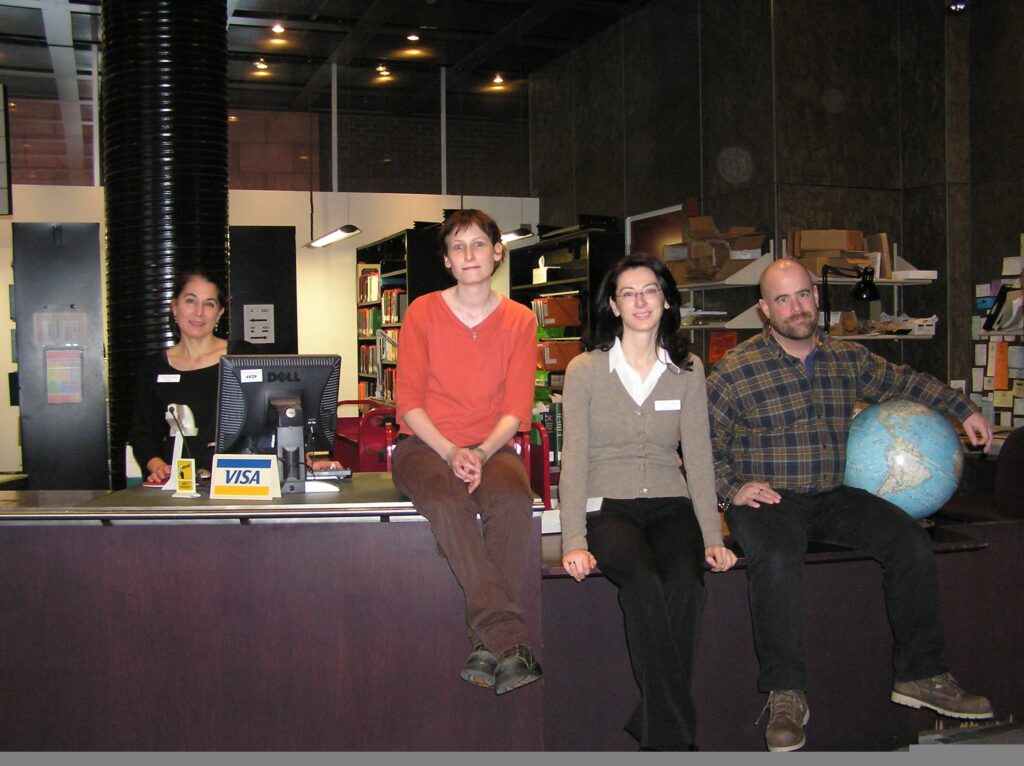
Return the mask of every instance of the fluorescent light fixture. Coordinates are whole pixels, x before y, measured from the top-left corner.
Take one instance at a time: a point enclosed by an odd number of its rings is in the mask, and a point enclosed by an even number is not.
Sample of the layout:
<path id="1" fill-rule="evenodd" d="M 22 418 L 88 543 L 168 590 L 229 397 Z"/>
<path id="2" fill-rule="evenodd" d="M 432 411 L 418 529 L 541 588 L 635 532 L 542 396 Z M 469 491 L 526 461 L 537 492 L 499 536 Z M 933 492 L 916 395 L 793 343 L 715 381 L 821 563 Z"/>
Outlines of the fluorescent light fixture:
<path id="1" fill-rule="evenodd" d="M 361 229 L 354 225 L 350 224 L 346 224 L 308 243 L 306 247 L 317 248 L 321 248 L 350 237 L 361 233 Z"/>
<path id="2" fill-rule="evenodd" d="M 534 235 L 531 226 L 527 224 L 523 224 L 517 229 L 502 233 L 501 237 L 501 241 L 506 243 Z"/>

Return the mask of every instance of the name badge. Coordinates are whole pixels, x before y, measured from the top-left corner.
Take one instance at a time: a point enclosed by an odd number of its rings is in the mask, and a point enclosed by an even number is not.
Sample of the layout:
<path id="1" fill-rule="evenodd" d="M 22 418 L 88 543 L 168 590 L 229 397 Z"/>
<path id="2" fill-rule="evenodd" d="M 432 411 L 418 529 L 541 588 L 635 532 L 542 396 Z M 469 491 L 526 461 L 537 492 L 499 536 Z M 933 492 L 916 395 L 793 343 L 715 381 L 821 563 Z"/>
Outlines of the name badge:
<path id="1" fill-rule="evenodd" d="M 675 400 L 655 400 L 655 411 L 677 411 L 681 409 L 681 401 L 677 399 Z"/>
<path id="2" fill-rule="evenodd" d="M 180 382 L 180 374 L 159 374 L 157 378 L 157 383 L 176 383 Z"/>

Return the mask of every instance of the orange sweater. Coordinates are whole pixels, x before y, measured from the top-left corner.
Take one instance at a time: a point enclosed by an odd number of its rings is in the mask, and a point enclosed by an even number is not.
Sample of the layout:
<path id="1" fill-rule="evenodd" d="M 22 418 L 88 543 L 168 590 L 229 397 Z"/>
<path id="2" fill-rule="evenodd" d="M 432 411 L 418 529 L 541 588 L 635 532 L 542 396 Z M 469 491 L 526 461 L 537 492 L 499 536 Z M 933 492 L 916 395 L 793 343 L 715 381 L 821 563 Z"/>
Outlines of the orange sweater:
<path id="1" fill-rule="evenodd" d="M 536 319 L 530 309 L 503 296 L 498 306 L 484 321 L 473 328 L 467 328 L 453 313 L 439 291 L 417 298 L 408 308 L 401 327 L 395 388 L 396 408 L 402 432 L 413 433 L 404 422 L 404 414 L 413 409 L 423 408 L 439 431 L 456 444 L 462 446 L 479 444 L 490 434 L 502 416 L 508 414 L 519 418 L 521 430 L 528 430 L 531 421 L 536 363 Z"/>

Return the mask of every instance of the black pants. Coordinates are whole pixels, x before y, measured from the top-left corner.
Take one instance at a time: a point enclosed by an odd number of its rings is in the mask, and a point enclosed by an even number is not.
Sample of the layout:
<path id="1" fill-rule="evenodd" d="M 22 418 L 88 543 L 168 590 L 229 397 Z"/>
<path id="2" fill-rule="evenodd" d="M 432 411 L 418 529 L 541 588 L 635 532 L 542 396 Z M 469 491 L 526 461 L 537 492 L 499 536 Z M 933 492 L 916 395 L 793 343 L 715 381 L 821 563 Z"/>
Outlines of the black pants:
<path id="1" fill-rule="evenodd" d="M 641 702 L 625 728 L 645 748 L 661 750 L 687 750 L 695 741 L 696 715 L 692 692 L 692 678 L 700 626 L 706 597 L 703 581 L 705 545 L 689 499 L 679 497 L 624 500 L 605 499 L 600 512 L 587 517 L 588 546 L 605 576 L 619 588 L 618 599 L 624 615 L 625 631 L 633 673 L 641 691 Z"/>
<path id="2" fill-rule="evenodd" d="M 844 486 L 811 495 L 781 490 L 782 502 L 757 509 L 735 505 L 726 512 L 727 524 L 743 550 L 748 566 L 750 607 L 760 671 L 758 686 L 761 691 L 808 688 L 803 639 L 803 578 L 808 540 L 859 548 L 882 564 L 886 611 L 893 632 L 895 681 L 907 681 L 931 676 L 948 670 L 942 657 L 943 635 L 940 621 L 936 571 L 932 542 L 920 524 L 893 504 L 863 490 Z"/>

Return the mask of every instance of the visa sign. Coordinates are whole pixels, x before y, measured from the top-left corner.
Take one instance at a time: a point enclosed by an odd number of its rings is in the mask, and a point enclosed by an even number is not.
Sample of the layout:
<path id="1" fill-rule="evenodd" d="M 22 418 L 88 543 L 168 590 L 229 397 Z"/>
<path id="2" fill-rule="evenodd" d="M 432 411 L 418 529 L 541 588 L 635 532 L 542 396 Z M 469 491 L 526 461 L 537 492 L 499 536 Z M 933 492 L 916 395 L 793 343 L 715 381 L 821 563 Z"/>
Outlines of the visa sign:
<path id="1" fill-rule="evenodd" d="M 275 457 L 267 456 L 227 455 L 214 455 L 211 485 L 211 498 L 262 499 L 269 499 L 280 496 L 280 481 Z"/>

